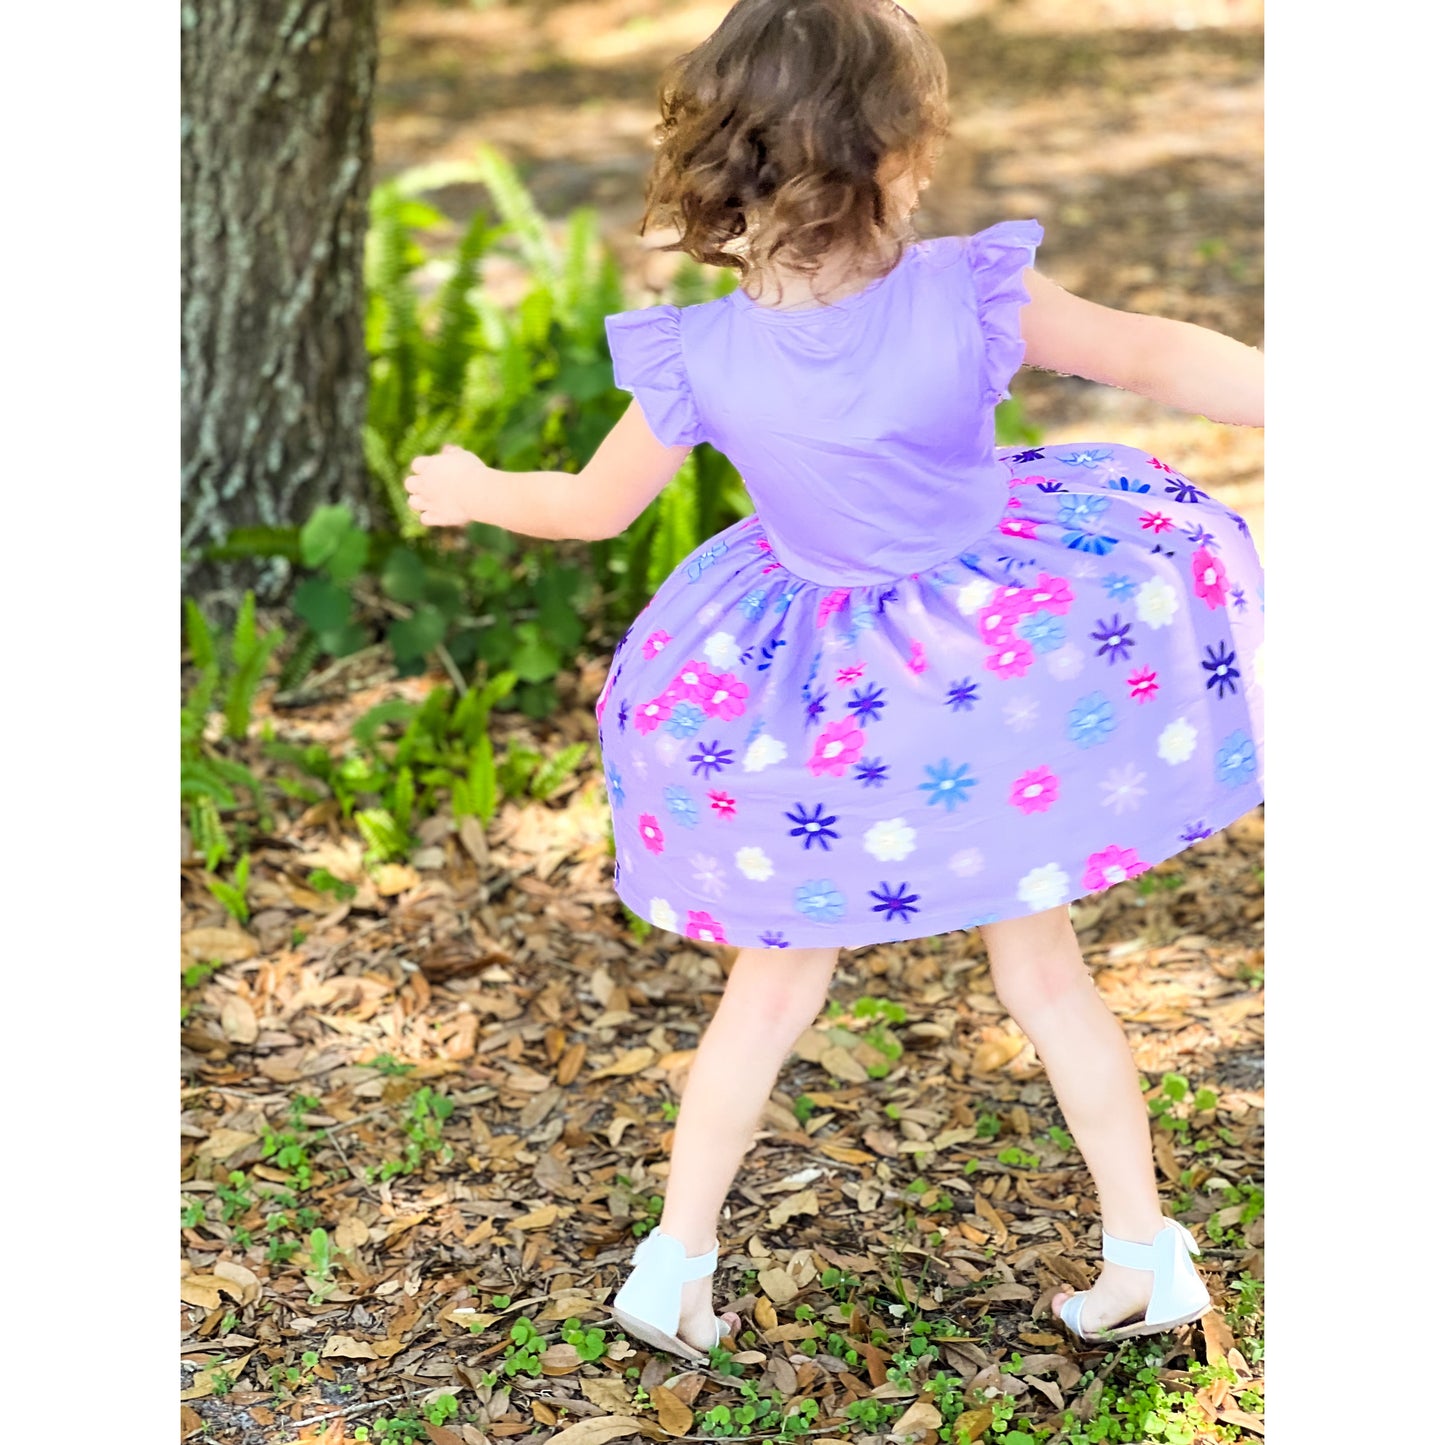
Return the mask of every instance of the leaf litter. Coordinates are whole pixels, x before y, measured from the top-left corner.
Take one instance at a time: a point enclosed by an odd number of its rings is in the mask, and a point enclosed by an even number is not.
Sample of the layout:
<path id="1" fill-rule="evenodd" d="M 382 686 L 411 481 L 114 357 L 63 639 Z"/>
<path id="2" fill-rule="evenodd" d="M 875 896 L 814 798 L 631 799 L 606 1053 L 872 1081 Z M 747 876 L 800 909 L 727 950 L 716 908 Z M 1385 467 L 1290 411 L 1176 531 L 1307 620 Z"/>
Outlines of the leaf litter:
<path id="1" fill-rule="evenodd" d="M 614 1331 L 604 1309 L 664 1191 L 674 1106 L 731 960 L 655 931 L 638 940 L 611 889 L 605 790 L 593 760 L 550 802 L 505 803 L 489 827 L 427 819 L 419 862 L 369 869 L 339 820 L 318 810 L 252 847 L 251 916 L 241 925 L 206 891 L 198 865 L 183 866 L 182 966 L 217 965 L 186 997 L 182 1031 L 182 1434 L 219 1441 L 356 1440 L 355 1427 L 455 1392 L 461 1413 L 416 1437 L 469 1445 L 534 1433 L 566 1443 L 704 1438 L 707 1411 L 742 1404 L 741 1383 L 813 1412 L 808 1439 L 938 1441 L 943 1421 L 930 1390 L 888 1375 L 915 1318 L 936 1326 L 938 1360 L 970 1393 L 958 1437 L 980 1438 L 999 1398 L 1039 1426 L 1091 1408 L 1081 1377 L 1110 1356 L 1070 1344 L 1048 1309 L 1056 1289 L 1089 1285 L 1101 1250 L 1094 1192 L 1033 1051 L 993 996 L 978 939 L 965 933 L 842 954 L 828 1014 L 801 1039 L 764 1111 L 724 1217 L 715 1303 L 744 1317 L 730 1375 L 661 1356 Z M 1154 870 L 1155 886 L 1124 885 L 1075 907 L 1098 989 L 1123 1020 L 1147 1086 L 1165 1202 L 1197 1233 L 1216 1309 L 1169 1357 L 1231 1366 L 1236 1381 L 1196 1392 L 1208 1417 L 1260 1436 L 1263 1422 L 1238 1399 L 1263 1383 L 1225 1321 L 1241 1276 L 1262 1280 L 1262 811 Z M 532 728 L 546 749 L 592 736 L 596 679 L 584 668 L 570 706 Z M 325 705 L 326 725 L 339 735 L 377 695 L 376 688 Z M 896 1407 L 871 1435 L 844 1412 L 863 1398 Z M 357 892 L 339 904 L 305 883 L 322 866 Z M 523 1320 L 540 1339 L 532 1356 L 517 1341 Z M 829 1352 L 846 1340 L 857 1365 Z"/>

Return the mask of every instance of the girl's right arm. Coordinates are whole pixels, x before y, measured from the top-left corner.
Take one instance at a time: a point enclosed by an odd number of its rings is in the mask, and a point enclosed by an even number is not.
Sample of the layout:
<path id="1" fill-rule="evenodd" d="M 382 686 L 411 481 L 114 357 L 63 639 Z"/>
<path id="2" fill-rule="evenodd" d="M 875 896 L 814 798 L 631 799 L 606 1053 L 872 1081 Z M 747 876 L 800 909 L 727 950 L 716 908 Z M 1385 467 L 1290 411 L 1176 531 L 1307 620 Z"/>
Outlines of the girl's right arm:
<path id="1" fill-rule="evenodd" d="M 1122 311 L 1085 301 L 1028 268 L 1023 278 L 1031 300 L 1021 309 L 1021 331 L 1025 344 L 1024 364 L 1089 379 L 1135 392 L 1159 402 L 1224 423 L 1257 426 L 1264 425 L 1264 361 L 1262 353 L 1222 334 L 1189 323 Z"/>

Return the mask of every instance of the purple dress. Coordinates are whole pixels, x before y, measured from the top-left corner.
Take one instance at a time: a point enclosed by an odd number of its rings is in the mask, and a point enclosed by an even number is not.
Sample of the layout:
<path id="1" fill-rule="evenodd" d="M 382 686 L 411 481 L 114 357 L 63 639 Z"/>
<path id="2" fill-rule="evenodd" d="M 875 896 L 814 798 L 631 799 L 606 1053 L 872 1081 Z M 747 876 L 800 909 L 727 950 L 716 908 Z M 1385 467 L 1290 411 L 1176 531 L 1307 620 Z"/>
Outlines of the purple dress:
<path id="1" fill-rule="evenodd" d="M 694 307 L 657 306 L 607 318 L 618 386 L 633 393 L 662 443 L 712 443 L 738 467 L 758 512 L 718 533 L 680 564 L 619 642 L 597 707 L 622 901 L 656 926 L 705 942 L 746 946 L 860 946 L 942 933 L 1052 908 L 1133 877 L 1242 815 L 1261 801 L 1260 678 L 1262 571 L 1244 521 L 1162 461 L 1122 444 L 995 449 L 994 410 L 1021 362 L 1022 276 L 1043 233 L 1032 220 L 912 245 L 892 273 L 828 307 L 776 312 L 735 293 Z"/>

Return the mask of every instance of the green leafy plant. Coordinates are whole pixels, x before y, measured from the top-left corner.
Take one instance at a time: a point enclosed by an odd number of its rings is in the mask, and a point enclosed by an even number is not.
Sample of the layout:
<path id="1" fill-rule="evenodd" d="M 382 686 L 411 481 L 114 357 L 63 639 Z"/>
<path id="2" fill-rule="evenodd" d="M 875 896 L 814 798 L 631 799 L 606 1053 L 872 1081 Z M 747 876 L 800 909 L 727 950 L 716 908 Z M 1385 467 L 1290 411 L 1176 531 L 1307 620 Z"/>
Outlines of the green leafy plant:
<path id="1" fill-rule="evenodd" d="M 194 847 L 203 855 L 208 871 L 232 855 L 235 821 L 224 816 L 241 810 L 238 792 L 249 793 L 259 827 L 271 825 L 261 784 L 252 771 L 223 751 L 223 742 L 247 737 L 254 697 L 270 656 L 285 636 L 279 627 L 260 635 L 256 627 L 254 595 L 248 591 L 244 597 L 229 638 L 218 638 L 193 600 L 184 601 L 185 637 L 194 678 L 181 707 L 181 795 Z M 222 736 L 218 742 L 208 741 L 206 734 L 211 713 L 218 702 L 224 721 Z"/>

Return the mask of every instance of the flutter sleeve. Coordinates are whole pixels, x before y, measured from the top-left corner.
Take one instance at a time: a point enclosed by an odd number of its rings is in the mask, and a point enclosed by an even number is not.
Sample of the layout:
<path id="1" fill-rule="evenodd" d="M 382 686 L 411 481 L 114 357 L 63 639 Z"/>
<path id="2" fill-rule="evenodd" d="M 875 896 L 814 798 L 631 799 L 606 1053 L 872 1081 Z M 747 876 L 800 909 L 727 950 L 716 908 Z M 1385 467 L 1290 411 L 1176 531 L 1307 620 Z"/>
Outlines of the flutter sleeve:
<path id="1" fill-rule="evenodd" d="M 663 305 L 606 316 L 605 324 L 617 387 L 634 394 L 655 437 L 665 445 L 696 445 L 705 439 L 683 359 L 680 309 L 674 305 Z"/>
<path id="2" fill-rule="evenodd" d="M 986 399 L 992 406 L 1009 397 L 1008 385 L 1022 364 L 1025 347 L 1020 331 L 1019 308 L 1029 300 L 1021 274 L 1033 264 L 1035 252 L 1043 237 L 1043 228 L 1036 220 L 1002 221 L 968 238 L 966 252 L 973 280 L 978 314 L 984 340 L 984 383 Z"/>

